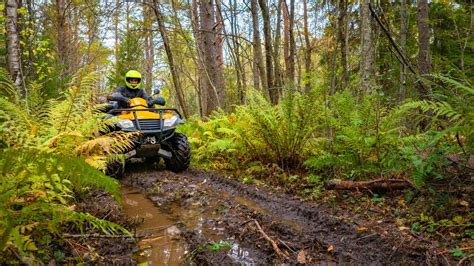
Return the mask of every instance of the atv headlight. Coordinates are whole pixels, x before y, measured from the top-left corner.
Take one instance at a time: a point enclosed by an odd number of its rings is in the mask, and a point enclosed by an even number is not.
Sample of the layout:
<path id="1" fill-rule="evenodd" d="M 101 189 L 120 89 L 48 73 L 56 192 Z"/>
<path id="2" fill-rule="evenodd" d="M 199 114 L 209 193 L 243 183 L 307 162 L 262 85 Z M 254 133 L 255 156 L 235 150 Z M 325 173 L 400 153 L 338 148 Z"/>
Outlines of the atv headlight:
<path id="1" fill-rule="evenodd" d="M 132 121 L 128 119 L 123 119 L 119 121 L 118 120 L 118 124 L 121 128 L 125 129 L 134 128 L 134 125 Z"/>
<path id="2" fill-rule="evenodd" d="M 173 126 L 176 122 L 178 118 L 177 116 L 172 116 L 171 118 L 165 119 L 164 120 L 164 127 L 169 127 Z"/>

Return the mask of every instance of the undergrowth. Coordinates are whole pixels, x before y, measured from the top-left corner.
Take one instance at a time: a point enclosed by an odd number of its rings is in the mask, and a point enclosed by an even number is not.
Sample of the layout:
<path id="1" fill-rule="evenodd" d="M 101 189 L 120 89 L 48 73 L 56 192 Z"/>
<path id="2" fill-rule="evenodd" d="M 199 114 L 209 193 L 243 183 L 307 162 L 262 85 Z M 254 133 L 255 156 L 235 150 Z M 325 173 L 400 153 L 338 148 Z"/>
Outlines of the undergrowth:
<path id="1" fill-rule="evenodd" d="M 314 88 L 310 94 L 303 94 L 293 91 L 288 92 L 278 105 L 271 105 L 259 92 L 250 92 L 246 106 L 237 106 L 234 113 L 228 114 L 216 112 L 205 122 L 195 117 L 180 129 L 188 135 L 193 146 L 193 162 L 195 166 L 213 169 L 226 170 L 247 184 L 264 183 L 283 187 L 295 193 L 315 198 L 322 195 L 325 181 L 330 179 L 353 180 L 370 180 L 382 178 L 400 178 L 410 182 L 415 196 L 410 201 L 426 217 L 432 217 L 428 222 L 416 213 L 413 223 L 419 222 L 421 230 L 428 225 L 439 230 L 451 225 L 450 221 L 463 230 L 468 230 L 473 218 L 467 215 L 461 220 L 453 213 L 459 203 L 472 204 L 467 196 L 472 190 L 472 172 L 467 163 L 472 160 L 474 143 L 473 133 L 474 127 L 474 90 L 468 82 L 461 82 L 434 74 L 432 87 L 434 92 L 431 101 L 408 100 L 399 106 L 390 106 L 390 99 L 380 93 L 358 99 L 348 91 L 338 92 L 332 96 L 326 96 L 324 88 Z M 422 127 L 423 122 L 429 127 Z"/>
<path id="2" fill-rule="evenodd" d="M 35 84 L 28 86 L 29 93 L 27 99 L 20 99 L 16 89 L 4 70 L 0 70 L 0 83 L 3 87 L 0 96 L 0 180 L 0 248 L 1 256 L 0 263 L 13 263 L 40 264 L 53 260 L 52 251 L 64 249 L 63 232 L 76 232 L 97 231 L 105 234 L 130 233 L 122 227 L 106 220 L 100 219 L 89 214 L 75 211 L 75 197 L 80 193 L 85 193 L 91 188 L 103 189 L 119 200 L 119 186 L 118 181 L 103 174 L 108 161 L 116 158 L 116 153 L 128 148 L 132 144 L 127 135 L 107 134 L 97 134 L 106 131 L 107 125 L 102 122 L 102 114 L 96 111 L 93 90 L 99 74 L 79 72 L 61 99 L 42 100 L 41 87 Z"/>

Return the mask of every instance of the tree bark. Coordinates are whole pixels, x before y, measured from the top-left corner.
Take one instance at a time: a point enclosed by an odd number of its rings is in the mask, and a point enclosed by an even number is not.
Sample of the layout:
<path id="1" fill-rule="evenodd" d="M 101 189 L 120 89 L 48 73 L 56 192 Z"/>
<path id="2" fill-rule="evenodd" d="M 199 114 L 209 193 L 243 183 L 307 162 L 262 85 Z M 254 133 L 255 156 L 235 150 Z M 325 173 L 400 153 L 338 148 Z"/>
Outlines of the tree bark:
<path id="1" fill-rule="evenodd" d="M 429 41 L 430 37 L 429 28 L 429 18 L 428 14 L 429 10 L 427 0 L 417 0 L 417 16 L 418 38 L 418 65 L 419 75 L 427 79 L 431 72 L 430 49 L 430 45 Z M 421 99 L 430 99 L 431 90 L 429 84 L 425 82 L 425 83 L 419 85 L 418 88 Z"/>
<path id="2" fill-rule="evenodd" d="M 152 25 L 150 17 L 151 17 L 150 10 L 149 6 L 143 4 L 143 20 L 144 26 L 145 32 L 144 30 L 145 58 L 144 72 L 145 90 L 151 92 L 152 85 L 153 79 L 152 74 L 153 76 L 153 70 L 152 70 L 154 62 L 154 51 L 153 53 L 154 48 L 153 44 Z"/>
<path id="3" fill-rule="evenodd" d="M 275 32 L 274 51 L 274 55 L 273 60 L 274 60 L 275 82 L 275 87 L 279 89 L 278 90 L 279 95 L 282 95 L 282 87 L 283 85 L 281 69 L 280 64 L 280 52 L 281 30 L 281 22 L 282 4 L 283 0 L 278 0 L 277 15 L 276 27 Z"/>
<path id="4" fill-rule="evenodd" d="M 289 69 L 288 67 L 289 73 L 288 78 L 294 86 L 295 80 L 295 63 L 296 45 L 294 33 L 294 29 L 295 7 L 295 2 L 294 0 L 290 0 L 289 17 L 289 42 L 290 40 L 289 47 L 290 51 L 289 52 Z"/>
<path id="5" fill-rule="evenodd" d="M 327 183 L 326 186 L 327 189 L 338 190 L 352 190 L 363 189 L 374 190 L 378 189 L 387 190 L 402 189 L 407 188 L 411 186 L 411 184 L 405 180 L 401 179 L 375 179 L 377 180 L 365 181 L 340 181 L 332 180 Z"/>
<path id="6" fill-rule="evenodd" d="M 217 54 L 216 52 L 217 59 L 216 57 L 217 65 L 217 71 L 215 74 L 215 82 L 218 95 L 219 103 L 219 107 L 226 109 L 226 104 L 224 96 L 225 89 L 224 72 L 224 67 L 223 44 L 223 39 L 224 33 L 223 35 L 225 24 L 224 26 L 221 10 L 221 0 L 215 0 L 215 6 L 216 8 L 214 13 L 215 15 L 215 33 L 216 31 L 215 39 L 216 39 L 215 43 Z M 211 1 L 211 7 L 212 5 L 212 0 Z"/>
<path id="7" fill-rule="evenodd" d="M 62 68 L 60 75 L 62 79 L 71 73 L 71 64 L 69 61 L 70 48 L 69 45 L 71 42 L 69 21 L 67 12 L 66 1 L 64 0 L 56 0 L 56 13 L 57 33 L 56 37 L 57 47 L 57 51 L 59 62 Z"/>
<path id="8" fill-rule="evenodd" d="M 407 14 L 407 5 L 406 0 L 401 0 L 400 13 L 400 49 L 402 56 L 402 57 L 406 58 L 406 43 L 408 27 Z M 400 74 L 399 97 L 399 101 L 400 103 L 404 101 L 405 97 L 405 93 L 406 71 L 406 67 L 404 63 L 400 61 Z"/>
<path id="9" fill-rule="evenodd" d="M 311 89 L 312 85 L 311 84 L 312 71 L 311 64 L 311 54 L 312 50 L 309 37 L 308 24 L 308 23 L 307 0 L 303 0 L 303 16 L 304 38 L 306 47 L 304 56 L 305 60 L 306 81 L 304 85 L 306 94 L 307 93 L 309 93 Z"/>
<path id="10" fill-rule="evenodd" d="M 241 49 L 238 35 L 237 16 L 237 0 L 231 0 L 230 7 L 230 14 L 229 19 L 230 17 L 231 34 L 232 38 L 231 39 L 233 48 L 231 52 L 233 55 L 235 61 L 236 81 L 236 85 L 238 92 L 240 104 L 245 104 L 246 100 L 245 88 L 246 84 L 245 70 L 242 65 L 240 47 Z"/>
<path id="11" fill-rule="evenodd" d="M 342 76 L 343 84 L 343 88 L 346 88 L 349 84 L 349 78 L 347 62 L 348 46 L 348 27 L 347 12 L 348 4 L 347 0 L 340 0 L 339 5 L 339 14 L 338 21 L 339 27 L 338 27 L 340 47 L 341 57 Z"/>
<path id="12" fill-rule="evenodd" d="M 201 38 L 203 47 L 203 51 L 206 56 L 203 59 L 205 69 L 211 85 L 207 88 L 208 92 L 206 116 L 211 114 L 213 111 L 218 109 L 221 105 L 223 85 L 223 77 L 219 74 L 218 53 L 216 43 L 215 14 L 212 0 L 201 0 L 199 5 L 200 11 Z"/>
<path id="13" fill-rule="evenodd" d="M 21 98 L 25 98 L 27 95 L 27 91 L 23 84 L 23 80 L 20 57 L 20 49 L 18 27 L 18 4 L 16 0 L 7 0 L 6 5 L 6 24 L 7 46 L 7 67 L 10 75 L 15 85 L 18 89 Z"/>
<path id="14" fill-rule="evenodd" d="M 375 80 L 375 44 L 374 40 L 375 38 L 374 31 L 372 27 L 372 18 L 369 7 L 371 0 L 361 0 L 360 5 L 360 12 L 361 22 L 360 26 L 361 30 L 360 58 L 360 96 L 365 95 L 369 95 L 374 91 L 376 83 Z"/>
<path id="15" fill-rule="evenodd" d="M 285 66 L 285 81 L 288 80 L 290 71 L 290 34 L 289 36 L 290 28 L 290 23 L 288 6 L 286 0 L 282 0 L 283 22 L 283 51 Z"/>
<path id="16" fill-rule="evenodd" d="M 277 104 L 279 100 L 278 97 L 278 90 L 274 87 L 273 64 L 272 54 L 273 55 L 272 49 L 270 17 L 267 5 L 265 0 L 259 0 L 259 4 L 261 9 L 262 14 L 264 31 L 265 45 L 266 70 L 267 78 L 267 85 L 271 102 L 273 104 Z"/>
<path id="17" fill-rule="evenodd" d="M 203 57 L 204 59 L 202 41 L 199 22 L 198 7 L 197 0 L 192 0 L 191 5 L 191 19 L 194 37 L 196 41 L 197 66 L 198 86 L 197 90 L 199 95 L 199 99 L 200 113 L 201 117 L 205 117 L 207 108 L 207 88 L 211 85 L 205 71 Z"/>
<path id="18" fill-rule="evenodd" d="M 261 46 L 260 32 L 259 27 L 259 20 L 258 11 L 257 0 L 251 0 L 251 8 L 253 32 L 253 48 L 254 66 L 253 70 L 254 76 L 253 74 L 254 87 L 258 89 L 261 83 L 262 92 L 266 95 L 268 94 L 268 88 L 267 77 L 264 64 L 263 58 L 263 54 Z"/>
<path id="19" fill-rule="evenodd" d="M 335 31 L 334 36 L 333 49 L 331 59 L 331 73 L 330 88 L 329 95 L 334 95 L 336 90 L 336 83 L 337 63 L 337 53 L 339 41 L 339 35 L 337 31 Z M 329 23 L 333 24 L 335 29 L 339 29 L 339 21 L 338 19 L 334 19 Z M 339 3 L 337 1 L 334 9 L 338 18 L 341 15 L 337 15 L 340 11 L 339 6 L 338 8 Z"/>
<path id="20" fill-rule="evenodd" d="M 188 117 L 187 107 L 185 101 L 181 84 L 179 78 L 179 74 L 175 65 L 173 55 L 166 30 L 164 24 L 163 16 L 161 12 L 158 0 L 153 0 L 154 6 L 154 11 L 158 24 L 160 34 L 162 38 L 170 69 L 174 86 L 177 94 L 178 101 L 184 116 Z"/>

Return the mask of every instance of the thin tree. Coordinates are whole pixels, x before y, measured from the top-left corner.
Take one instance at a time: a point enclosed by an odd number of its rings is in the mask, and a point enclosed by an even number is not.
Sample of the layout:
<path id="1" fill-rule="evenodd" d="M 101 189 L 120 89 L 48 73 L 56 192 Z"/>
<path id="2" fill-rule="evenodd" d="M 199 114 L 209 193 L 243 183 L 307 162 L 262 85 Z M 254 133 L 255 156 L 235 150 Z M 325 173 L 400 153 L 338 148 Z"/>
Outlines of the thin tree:
<path id="1" fill-rule="evenodd" d="M 191 17 L 191 23 L 193 31 L 193 35 L 196 43 L 197 72 L 197 91 L 199 98 L 200 113 L 201 117 L 206 116 L 207 109 L 207 105 L 208 93 L 207 88 L 211 86 L 209 77 L 207 77 L 204 65 L 204 53 L 203 44 L 201 36 L 202 34 L 200 30 L 199 16 L 198 5 L 197 0 L 192 0 L 191 5 L 190 13 Z"/>
<path id="2" fill-rule="evenodd" d="M 280 63 L 280 53 L 281 31 L 281 17 L 283 0 L 278 0 L 277 13 L 277 17 L 275 33 L 274 50 L 274 58 L 273 56 L 274 62 L 275 83 L 275 87 L 279 89 L 278 90 L 279 95 L 283 94 L 282 93 L 282 89 L 283 83 L 281 70 Z"/>
<path id="3" fill-rule="evenodd" d="M 253 49 L 253 55 L 254 59 L 253 62 L 254 66 L 253 70 L 254 76 L 253 74 L 254 87 L 258 89 L 260 86 L 260 81 L 262 85 L 261 87 L 264 94 L 268 94 L 268 85 L 263 58 L 263 54 L 261 46 L 260 32 L 259 27 L 259 20 L 257 0 L 251 0 L 252 28 L 253 43 L 252 41 Z"/>
<path id="4" fill-rule="evenodd" d="M 428 78 L 431 72 L 430 49 L 429 38 L 430 40 L 429 23 L 429 18 L 428 14 L 429 10 L 427 0 L 417 0 L 417 16 L 418 38 L 418 67 L 419 75 L 423 77 Z M 419 85 L 418 87 L 420 98 L 425 99 L 430 99 L 431 90 L 429 84 L 425 82 Z"/>
<path id="5" fill-rule="evenodd" d="M 367 95 L 372 93 L 375 88 L 375 36 L 372 25 L 372 18 L 369 7 L 371 0 L 360 0 L 360 12 L 361 22 L 360 29 L 361 33 L 360 54 L 360 95 Z"/>
<path id="6" fill-rule="evenodd" d="M 407 5 L 406 0 L 401 0 L 400 11 L 400 51 L 402 55 L 402 57 L 406 58 L 406 43 L 408 27 L 407 14 Z M 406 71 L 406 67 L 404 63 L 400 61 L 400 74 L 399 97 L 399 102 L 403 102 L 405 98 L 405 93 Z"/>
<path id="7" fill-rule="evenodd" d="M 348 25 L 347 12 L 348 4 L 347 0 L 340 0 L 339 5 L 339 10 L 338 23 L 339 25 L 338 29 L 340 46 L 341 56 L 342 76 L 344 88 L 348 86 L 349 82 L 349 78 L 347 61 L 348 47 Z"/>
<path id="8" fill-rule="evenodd" d="M 27 91 L 24 86 L 21 66 L 20 55 L 19 34 L 17 30 L 18 28 L 18 4 L 16 0 L 7 0 L 6 5 L 6 24 L 7 46 L 7 68 L 13 81 L 15 85 L 18 89 L 22 98 L 25 98 L 27 95 Z"/>
<path id="9" fill-rule="evenodd" d="M 306 49 L 305 50 L 304 58 L 305 62 L 305 68 L 307 80 L 306 80 L 304 85 L 305 87 L 305 91 L 307 94 L 310 90 L 312 86 L 311 85 L 311 77 L 312 73 L 311 62 L 311 56 L 312 50 L 310 41 L 309 37 L 308 24 L 308 15 L 307 4 L 307 0 L 303 0 L 303 26 L 304 30 L 303 31 Z"/>
<path id="10" fill-rule="evenodd" d="M 187 107 L 185 101 L 181 84 L 179 77 L 179 74 L 176 67 L 168 36 L 165 27 L 163 17 L 158 0 L 153 0 L 153 8 L 158 24 L 159 31 L 162 38 L 163 43 L 167 57 L 170 69 L 174 87 L 177 95 L 178 101 L 184 116 L 188 117 Z"/>
<path id="11" fill-rule="evenodd" d="M 147 5 L 143 5 L 143 12 L 144 35 L 145 49 L 145 63 L 144 70 L 145 90 L 151 91 L 152 86 L 154 58 L 154 44 L 153 39 L 152 22 L 150 18 L 152 14 L 151 13 L 151 8 Z"/>
<path id="12" fill-rule="evenodd" d="M 68 16 L 68 11 L 65 0 L 56 0 L 56 23 L 57 31 L 56 33 L 57 51 L 59 63 L 62 67 L 60 75 L 63 78 L 71 73 L 71 64 L 69 61 L 70 55 L 70 42 L 71 44 L 70 28 Z"/>
<path id="13" fill-rule="evenodd" d="M 268 91 L 269 91 L 270 100 L 273 104 L 277 104 L 279 99 L 278 98 L 278 90 L 274 86 L 273 66 L 273 62 L 272 55 L 273 55 L 272 48 L 271 28 L 270 21 L 270 16 L 267 5 L 265 0 L 259 0 L 259 5 L 262 13 L 264 34 L 265 50 L 265 54 L 267 82 Z"/>

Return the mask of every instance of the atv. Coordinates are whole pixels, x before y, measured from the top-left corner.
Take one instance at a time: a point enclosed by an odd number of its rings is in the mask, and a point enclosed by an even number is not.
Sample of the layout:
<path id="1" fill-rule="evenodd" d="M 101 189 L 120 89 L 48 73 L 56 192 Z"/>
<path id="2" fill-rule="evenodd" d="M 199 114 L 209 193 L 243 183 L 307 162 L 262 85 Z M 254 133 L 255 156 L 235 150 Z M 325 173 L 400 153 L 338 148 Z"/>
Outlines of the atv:
<path id="1" fill-rule="evenodd" d="M 163 158 L 165 163 L 166 168 L 174 172 L 179 172 L 185 170 L 189 167 L 191 155 L 190 150 L 190 145 L 185 135 L 175 132 L 177 125 L 184 123 L 181 115 L 177 109 L 173 108 L 149 108 L 146 100 L 142 98 L 131 98 L 129 108 L 120 108 L 117 102 L 110 102 L 111 109 L 108 112 L 106 119 L 110 119 L 114 118 L 113 129 L 126 132 L 139 132 L 140 134 L 133 139 L 133 149 L 129 150 L 125 155 L 125 160 L 130 161 L 134 158 L 144 158 L 148 161 L 155 162 Z M 120 162 L 116 161 L 108 164 L 106 174 L 115 177 L 120 177 L 124 171 L 124 165 Z M 158 97 L 154 99 L 153 104 L 165 105 L 164 98 Z"/>

